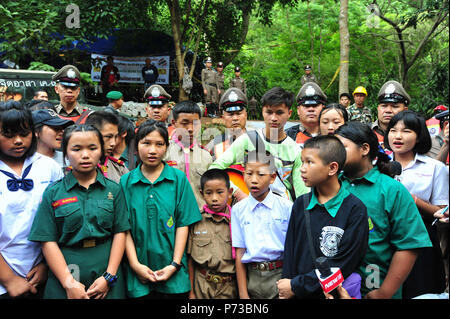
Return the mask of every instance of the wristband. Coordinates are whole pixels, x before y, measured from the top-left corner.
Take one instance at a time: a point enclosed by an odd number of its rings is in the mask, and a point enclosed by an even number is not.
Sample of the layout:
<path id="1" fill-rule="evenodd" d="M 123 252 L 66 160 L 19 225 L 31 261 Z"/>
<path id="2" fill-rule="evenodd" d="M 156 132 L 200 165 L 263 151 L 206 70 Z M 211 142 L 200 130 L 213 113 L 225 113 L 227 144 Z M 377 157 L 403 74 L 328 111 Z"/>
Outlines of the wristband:
<path id="1" fill-rule="evenodd" d="M 170 265 L 174 266 L 176 269 L 176 271 L 179 271 L 181 269 L 182 265 L 177 263 L 174 261 L 172 261 Z"/>
<path id="2" fill-rule="evenodd" d="M 104 277 L 107 282 L 107 283 L 109 287 L 113 287 L 114 286 L 116 282 L 118 277 L 115 275 L 113 275 L 105 271 L 102 276 Z"/>

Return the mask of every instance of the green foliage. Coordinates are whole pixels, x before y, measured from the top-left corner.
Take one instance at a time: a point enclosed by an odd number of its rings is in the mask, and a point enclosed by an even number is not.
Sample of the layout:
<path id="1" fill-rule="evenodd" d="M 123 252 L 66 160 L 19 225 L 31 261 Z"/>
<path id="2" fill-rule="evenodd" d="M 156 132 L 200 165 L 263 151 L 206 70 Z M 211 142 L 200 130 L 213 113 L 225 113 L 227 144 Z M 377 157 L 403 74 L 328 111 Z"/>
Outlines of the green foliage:
<path id="1" fill-rule="evenodd" d="M 258 77 L 258 81 L 247 81 L 248 90 L 264 92 L 276 85 L 281 86 L 297 94 L 301 86 L 300 79 L 304 73 L 303 66 L 310 63 L 321 87 L 327 95 L 329 103 L 338 101 L 338 86 L 339 76 L 331 83 L 333 77 L 339 65 L 339 30 L 338 25 L 339 1 L 321 0 L 315 0 L 307 2 L 300 2 L 293 8 L 288 9 L 276 4 L 272 11 L 272 24 L 268 26 L 259 22 L 257 18 L 252 18 L 246 43 L 233 62 L 239 61 L 243 78 Z M 359 85 L 365 86 L 369 94 L 366 103 L 376 116 L 377 97 L 380 87 L 388 80 L 393 79 L 399 81 L 401 77 L 400 52 L 392 27 L 384 22 L 373 18 L 366 6 L 371 3 L 357 2 L 349 2 L 349 19 L 348 24 L 350 35 L 349 94 Z M 447 26 L 440 28 L 410 70 L 406 88 L 412 99 L 411 108 L 421 113 L 425 116 L 429 116 L 436 105 L 449 103 L 449 74 L 448 21 Z M 413 7 L 417 2 L 385 1 L 383 9 L 391 9 L 390 18 L 395 19 L 401 12 L 405 24 L 415 24 L 405 34 L 405 38 L 408 54 L 412 55 L 414 50 L 433 24 L 430 19 L 437 13 L 433 10 L 442 2 L 429 0 L 419 8 Z"/>
<path id="2" fill-rule="evenodd" d="M 41 62 L 36 61 L 32 61 L 34 62 L 31 62 L 29 67 L 28 70 L 35 70 L 46 71 L 54 72 L 58 71 L 52 66 Z"/>

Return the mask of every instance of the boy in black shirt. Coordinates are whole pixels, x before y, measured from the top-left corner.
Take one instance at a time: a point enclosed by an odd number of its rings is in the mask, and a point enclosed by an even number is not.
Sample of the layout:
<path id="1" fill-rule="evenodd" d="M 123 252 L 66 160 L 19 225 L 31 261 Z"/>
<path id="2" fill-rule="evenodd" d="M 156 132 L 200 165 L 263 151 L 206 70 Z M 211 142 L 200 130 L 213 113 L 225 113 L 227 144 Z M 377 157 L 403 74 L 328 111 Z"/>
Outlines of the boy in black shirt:
<path id="1" fill-rule="evenodd" d="M 360 200 L 339 184 L 338 175 L 346 160 L 346 150 L 337 137 L 327 135 L 314 137 L 305 142 L 301 157 L 303 163 L 300 170 L 305 185 L 312 188 L 311 192 L 296 199 L 293 206 L 285 242 L 283 271 L 282 278 L 277 283 L 280 298 L 285 299 L 293 297 L 302 298 L 325 298 L 317 277 L 306 229 L 305 214 L 310 214 L 311 231 L 315 257 L 326 256 L 331 267 L 339 267 L 344 277 L 348 277 L 357 270 L 366 252 L 368 244 L 368 219 L 366 207 Z"/>

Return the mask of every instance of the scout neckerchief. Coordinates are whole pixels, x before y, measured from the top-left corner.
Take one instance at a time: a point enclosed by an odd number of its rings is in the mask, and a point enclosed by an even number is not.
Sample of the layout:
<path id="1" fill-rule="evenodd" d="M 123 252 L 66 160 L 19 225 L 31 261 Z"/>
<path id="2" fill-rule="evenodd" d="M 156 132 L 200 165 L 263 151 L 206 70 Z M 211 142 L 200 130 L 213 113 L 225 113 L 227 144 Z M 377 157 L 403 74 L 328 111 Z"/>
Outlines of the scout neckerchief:
<path id="1" fill-rule="evenodd" d="M 25 179 L 25 178 L 31 170 L 32 164 L 30 164 L 23 172 L 22 177 L 18 180 L 12 173 L 2 170 L 0 170 L 0 171 L 10 178 L 7 182 L 7 186 L 8 190 L 13 192 L 18 191 L 19 188 L 24 190 L 25 191 L 29 191 L 33 189 L 34 185 L 34 183 L 32 179 Z"/>
<path id="2" fill-rule="evenodd" d="M 194 141 L 190 146 L 186 147 L 179 141 L 175 133 L 172 138 L 175 143 L 179 146 L 180 146 L 184 153 L 185 162 L 185 166 L 186 174 L 188 180 L 190 183 L 190 159 L 189 161 L 190 155 L 190 150 L 193 149 L 193 148 L 196 143 L 195 139 Z"/>
<path id="3" fill-rule="evenodd" d="M 229 213 L 228 215 L 225 211 L 225 213 L 216 212 L 212 211 L 206 204 L 203 206 L 203 210 L 207 213 L 211 214 L 212 215 L 217 215 L 226 217 L 229 221 L 230 235 L 230 240 L 231 238 L 231 209 L 230 205 L 227 204 L 227 209 Z M 232 256 L 234 260 L 236 257 L 235 249 L 236 248 L 232 247 Z"/>
<path id="4" fill-rule="evenodd" d="M 107 172 L 107 165 L 109 160 L 110 160 L 120 165 L 120 166 L 124 166 L 124 162 L 122 160 L 114 158 L 115 157 L 110 156 L 106 156 L 103 164 L 97 164 L 97 167 L 101 170 L 104 177 L 108 177 Z"/>

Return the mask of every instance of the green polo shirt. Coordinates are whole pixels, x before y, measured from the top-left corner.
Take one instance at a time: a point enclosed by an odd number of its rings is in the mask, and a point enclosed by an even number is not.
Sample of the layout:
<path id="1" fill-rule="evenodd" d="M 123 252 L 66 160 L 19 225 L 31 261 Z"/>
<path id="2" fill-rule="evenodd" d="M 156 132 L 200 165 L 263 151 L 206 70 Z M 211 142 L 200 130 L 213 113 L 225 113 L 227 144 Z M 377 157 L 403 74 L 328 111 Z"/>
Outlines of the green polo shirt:
<path id="1" fill-rule="evenodd" d="M 134 241 L 139 262 L 146 265 L 153 270 L 158 270 L 164 268 L 172 262 L 175 243 L 176 228 L 190 225 L 202 219 L 194 194 L 185 174 L 181 171 L 165 164 L 164 169 L 156 181 L 152 183 L 142 174 L 141 169 L 142 164 L 121 178 L 121 185 L 124 192 L 130 216 L 131 231 Z M 156 283 L 142 284 L 130 267 L 126 263 L 127 284 L 128 296 L 134 298 L 147 295 L 153 291 L 172 294 L 188 292 L 191 288 L 187 268 L 187 258 L 185 252 L 181 262 L 183 266 L 178 272 L 174 273 L 170 279 L 164 283 Z"/>
<path id="2" fill-rule="evenodd" d="M 96 181 L 87 189 L 79 184 L 71 171 L 65 177 L 49 186 L 45 191 L 29 235 L 29 240 L 42 242 L 55 241 L 61 246 L 72 246 L 78 244 L 85 239 L 97 238 L 102 239 L 112 236 L 116 233 L 127 231 L 130 227 L 124 195 L 118 184 L 106 178 L 97 170 Z"/>
<path id="3" fill-rule="evenodd" d="M 315 193 L 315 191 L 312 191 L 312 194 L 310 202 L 307 208 L 308 210 L 312 210 L 316 205 L 318 205 L 325 208 L 325 210 L 329 213 L 331 217 L 335 218 L 335 217 L 339 210 L 345 198 L 350 194 L 348 190 L 341 186 L 337 194 L 332 198 L 325 203 L 323 204 L 319 203 L 319 202 Z"/>
<path id="4" fill-rule="evenodd" d="M 399 182 L 382 173 L 375 167 L 364 176 L 353 181 L 341 174 L 342 186 L 346 188 L 366 205 L 369 218 L 369 248 L 359 271 L 362 277 L 361 290 L 362 295 L 380 287 L 386 276 L 393 256 L 396 251 L 417 249 L 432 246 L 426 229 L 412 197 L 406 188 Z M 394 294 L 393 298 L 401 298 L 401 288 Z"/>

